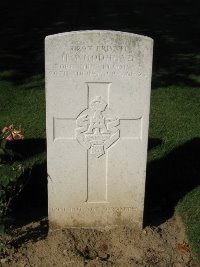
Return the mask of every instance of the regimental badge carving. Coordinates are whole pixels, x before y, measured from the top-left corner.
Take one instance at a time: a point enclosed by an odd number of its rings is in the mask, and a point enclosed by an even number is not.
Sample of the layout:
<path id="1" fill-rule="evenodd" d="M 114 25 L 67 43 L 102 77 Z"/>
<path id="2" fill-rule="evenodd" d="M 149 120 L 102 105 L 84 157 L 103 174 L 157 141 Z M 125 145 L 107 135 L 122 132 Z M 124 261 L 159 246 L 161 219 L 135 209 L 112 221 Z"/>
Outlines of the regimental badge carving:
<path id="1" fill-rule="evenodd" d="M 89 150 L 91 154 L 98 158 L 105 154 L 105 150 L 118 140 L 120 135 L 120 132 L 117 126 L 119 125 L 119 119 L 111 113 L 110 109 L 108 108 L 108 104 L 99 96 L 98 96 L 89 103 L 89 108 L 83 111 L 78 117 L 76 121 L 77 126 L 76 131 L 76 137 L 79 143 L 84 147 Z"/>

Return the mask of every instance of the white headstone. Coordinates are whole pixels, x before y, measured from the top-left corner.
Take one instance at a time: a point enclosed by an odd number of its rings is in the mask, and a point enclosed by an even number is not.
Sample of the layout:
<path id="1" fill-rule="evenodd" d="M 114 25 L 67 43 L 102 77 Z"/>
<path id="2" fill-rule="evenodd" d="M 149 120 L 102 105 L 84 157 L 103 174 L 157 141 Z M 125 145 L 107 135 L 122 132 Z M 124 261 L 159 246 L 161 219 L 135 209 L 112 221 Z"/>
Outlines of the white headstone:
<path id="1" fill-rule="evenodd" d="M 145 179 L 148 133 L 152 63 L 153 39 L 129 33 L 110 31 L 81 31 L 58 34 L 47 37 L 45 42 L 46 70 L 47 152 L 48 180 L 49 218 L 50 225 L 60 227 L 91 227 L 111 225 L 138 225 L 142 227 L 145 189 Z"/>

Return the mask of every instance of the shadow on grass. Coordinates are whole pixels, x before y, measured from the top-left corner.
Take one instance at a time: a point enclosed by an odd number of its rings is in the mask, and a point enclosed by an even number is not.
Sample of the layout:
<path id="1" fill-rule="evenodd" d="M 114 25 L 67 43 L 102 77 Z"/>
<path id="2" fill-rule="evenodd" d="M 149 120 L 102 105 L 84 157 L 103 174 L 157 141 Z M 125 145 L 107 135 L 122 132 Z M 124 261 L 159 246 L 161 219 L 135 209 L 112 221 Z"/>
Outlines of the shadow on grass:
<path id="1" fill-rule="evenodd" d="M 16 219 L 16 223 L 22 226 L 34 221 L 37 221 L 47 216 L 47 168 L 46 163 L 42 163 L 44 164 L 37 165 L 33 167 L 31 174 L 29 178 L 28 182 L 21 193 L 14 202 L 12 208 L 14 212 L 14 216 Z"/>
<path id="2" fill-rule="evenodd" d="M 161 145 L 162 144 L 162 140 L 158 138 L 149 138 L 148 141 L 148 151 L 156 147 Z"/>
<path id="3" fill-rule="evenodd" d="M 46 151 L 46 139 L 42 138 L 31 138 L 33 139 L 29 139 L 19 140 L 8 143 L 8 148 L 10 148 L 14 151 L 18 153 L 22 156 L 22 159 L 27 159 L 38 154 L 43 152 Z"/>
<path id="4" fill-rule="evenodd" d="M 161 159 L 150 162 L 147 167 L 146 194 L 145 203 L 144 222 L 144 226 L 150 225 L 153 226 L 157 226 L 164 222 L 171 217 L 174 211 L 175 206 L 180 199 L 188 192 L 197 187 L 200 183 L 200 138 L 194 138 L 177 148 Z"/>
<path id="5" fill-rule="evenodd" d="M 35 75 L 44 74 L 44 40 L 45 36 L 57 33 L 77 30 L 96 29 L 102 29 L 124 31 L 145 35 L 152 37 L 155 41 L 154 52 L 153 88 L 158 88 L 162 86 L 176 85 L 183 86 L 200 86 L 200 77 L 199 73 L 200 65 L 200 55 L 199 51 L 200 43 L 199 33 L 200 29 L 200 2 L 193 0 L 178 1 L 164 0 L 160 1 L 156 0 L 151 0 L 147 1 L 143 0 L 138 1 L 126 0 L 95 1 L 89 0 L 86 2 L 82 0 L 56 1 L 45 0 L 37 1 L 11 1 L 1 1 L 0 6 L 0 20 L 1 24 L 0 37 L 1 41 L 0 62 L 0 73 L 1 78 L 19 84 Z"/>
<path id="6" fill-rule="evenodd" d="M 23 244 L 29 241 L 35 242 L 43 239 L 47 236 L 49 227 L 48 226 L 48 222 L 47 218 L 48 214 L 47 208 L 47 167 L 45 162 L 44 164 L 38 165 L 33 168 L 28 182 L 21 193 L 12 204 L 12 212 L 11 216 L 14 218 L 14 222 L 13 227 L 19 229 L 26 225 L 26 228 L 20 231 L 13 243 L 14 247 L 19 247 Z"/>

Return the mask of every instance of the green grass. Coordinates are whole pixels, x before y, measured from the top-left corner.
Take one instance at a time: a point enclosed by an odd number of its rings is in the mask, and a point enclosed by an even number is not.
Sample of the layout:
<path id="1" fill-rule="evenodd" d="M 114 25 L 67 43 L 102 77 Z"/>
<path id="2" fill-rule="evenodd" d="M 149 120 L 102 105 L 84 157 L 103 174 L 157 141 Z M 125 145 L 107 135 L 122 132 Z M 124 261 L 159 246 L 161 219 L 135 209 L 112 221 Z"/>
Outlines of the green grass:
<path id="1" fill-rule="evenodd" d="M 151 168 L 149 168 L 151 178 L 150 182 L 154 183 L 154 178 L 163 181 L 158 183 L 158 191 L 161 190 L 160 194 L 168 197 L 167 201 L 172 201 L 173 204 L 184 225 L 190 249 L 200 267 L 200 185 L 200 155 L 200 88 L 195 88 L 169 87 L 167 88 L 162 88 L 152 91 L 151 106 L 150 125 L 149 134 L 150 138 L 160 139 L 160 144 L 149 151 L 148 156 L 149 165 L 156 169 L 152 173 Z M 165 187 L 165 191 L 160 186 L 160 185 Z"/>
<path id="2" fill-rule="evenodd" d="M 17 127 L 21 126 L 25 133 L 25 140 L 14 144 L 10 143 L 10 146 L 20 152 L 25 159 L 24 164 L 27 166 L 31 166 L 35 164 L 40 164 L 46 161 L 45 142 L 46 135 L 45 130 L 45 104 L 44 81 L 40 76 L 29 78 L 26 82 L 19 86 L 14 85 L 10 82 L 3 80 L 0 83 L 0 93 L 1 97 L 0 102 L 0 112 L 1 116 L 0 127 L 2 128 L 11 124 L 13 124 Z M 0 73 L 0 77 L 6 75 Z M 36 153 L 33 151 L 39 151 L 42 153 Z"/>
<path id="3" fill-rule="evenodd" d="M 191 250 L 194 257 L 200 266 L 200 186 L 187 194 L 183 199 L 181 199 L 176 208 L 177 212 L 181 218 L 183 223 L 185 227 L 185 230 L 190 247 Z"/>
<path id="4" fill-rule="evenodd" d="M 191 88 L 185 87 L 186 88 L 172 86 L 170 87 L 161 88 L 156 90 L 152 90 L 151 105 L 150 123 L 149 136 L 152 138 L 158 138 L 162 140 L 162 145 L 149 153 L 149 161 L 162 157 L 178 146 L 196 137 L 200 137 L 200 111 L 200 89 L 195 88 Z"/>

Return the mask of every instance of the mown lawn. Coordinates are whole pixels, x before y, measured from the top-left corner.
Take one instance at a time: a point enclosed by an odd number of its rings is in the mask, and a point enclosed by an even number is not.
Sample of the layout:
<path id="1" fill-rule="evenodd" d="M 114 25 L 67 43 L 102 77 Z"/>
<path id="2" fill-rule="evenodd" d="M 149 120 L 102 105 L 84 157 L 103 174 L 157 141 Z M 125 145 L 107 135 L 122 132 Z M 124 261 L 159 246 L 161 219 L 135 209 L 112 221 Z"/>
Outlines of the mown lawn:
<path id="1" fill-rule="evenodd" d="M 13 124 L 17 127 L 21 126 L 25 133 L 25 140 L 12 143 L 9 143 L 12 149 L 14 145 L 14 149 L 21 153 L 25 161 L 24 162 L 26 166 L 30 166 L 36 163 L 40 164 L 46 160 L 45 141 L 46 132 L 45 125 L 45 103 L 44 82 L 41 78 L 36 76 L 28 80 L 24 83 L 18 86 L 15 86 L 11 83 L 7 81 L 3 80 L 0 83 L 0 96 L 1 94 L 0 106 L 1 120 L 0 124 L 1 128 L 8 125 Z M 5 73 L 0 73 L 0 77 L 4 77 Z M 7 76 L 10 73 L 6 73 Z"/>
<path id="2" fill-rule="evenodd" d="M 159 206 L 163 209 L 168 209 L 169 212 L 168 217 L 175 210 L 180 217 L 185 227 L 186 233 L 191 250 L 196 260 L 200 265 L 200 173 L 200 92 L 200 88 L 178 87 L 171 86 L 152 91 L 151 108 L 150 125 L 149 136 L 151 145 L 151 140 L 158 140 L 156 146 L 149 150 L 148 157 L 147 180 L 147 200 L 151 201 L 153 206 Z M 154 197 L 151 196 L 154 192 Z"/>

